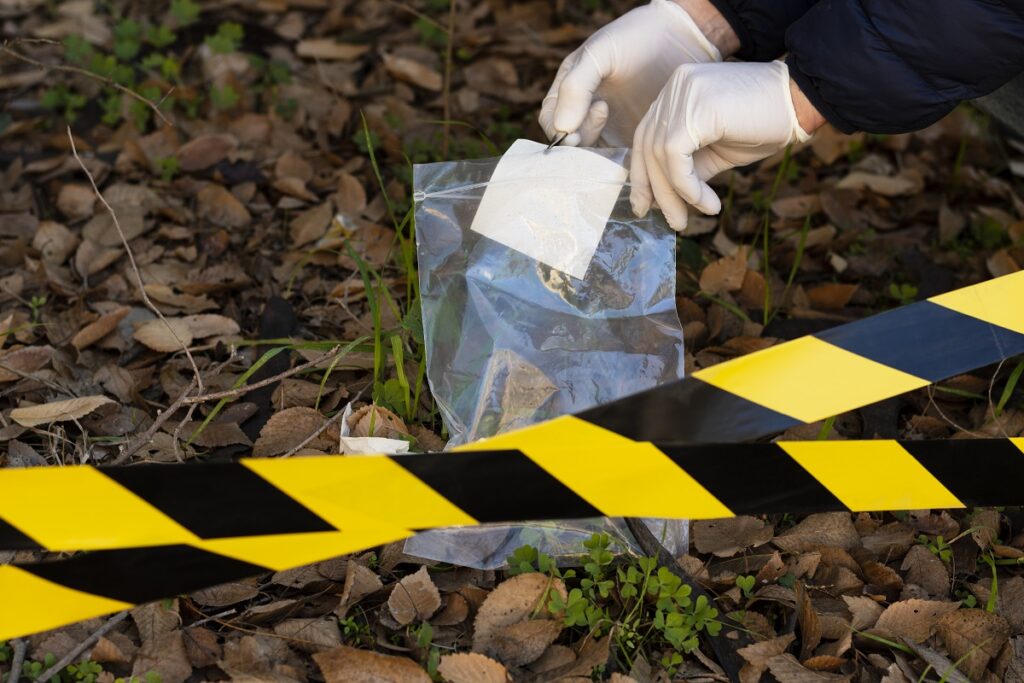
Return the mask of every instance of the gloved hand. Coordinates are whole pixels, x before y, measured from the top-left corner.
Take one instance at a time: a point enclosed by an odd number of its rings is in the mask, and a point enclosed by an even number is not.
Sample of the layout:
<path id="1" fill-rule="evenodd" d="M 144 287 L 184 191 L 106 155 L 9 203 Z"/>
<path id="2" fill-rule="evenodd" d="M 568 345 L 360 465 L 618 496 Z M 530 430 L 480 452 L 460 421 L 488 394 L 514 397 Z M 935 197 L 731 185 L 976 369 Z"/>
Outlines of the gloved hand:
<path id="1" fill-rule="evenodd" d="M 705 36 L 689 13 L 671 0 L 653 0 L 650 4 L 632 10 L 599 30 L 563 61 L 543 102 L 539 118 L 540 125 L 550 140 L 563 133 L 570 133 L 561 144 L 592 146 L 600 139 L 608 146 L 629 146 L 636 126 L 673 72 L 680 64 L 722 61 L 721 53 Z"/>
<path id="2" fill-rule="evenodd" d="M 634 139 L 630 175 L 632 208 L 636 216 L 645 216 L 655 199 L 671 227 L 681 231 L 687 226 L 687 204 L 706 214 L 718 214 L 722 203 L 706 181 L 724 170 L 761 160 L 797 141 L 804 141 L 811 136 L 800 127 L 791 95 L 788 69 L 784 62 L 683 65 L 676 70 L 637 128 Z"/>

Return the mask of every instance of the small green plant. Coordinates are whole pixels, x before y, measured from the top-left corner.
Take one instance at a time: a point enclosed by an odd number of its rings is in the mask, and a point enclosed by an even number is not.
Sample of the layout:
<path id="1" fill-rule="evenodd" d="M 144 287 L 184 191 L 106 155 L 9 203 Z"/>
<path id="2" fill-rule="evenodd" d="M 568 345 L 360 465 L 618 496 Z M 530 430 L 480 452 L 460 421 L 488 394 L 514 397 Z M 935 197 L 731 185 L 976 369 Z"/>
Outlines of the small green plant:
<path id="1" fill-rule="evenodd" d="M 550 613 L 564 620 L 565 626 L 599 637 L 612 633 L 623 665 L 628 669 L 640 651 L 667 651 L 660 662 L 671 676 L 683 661 L 683 657 L 698 646 L 701 633 L 716 635 L 721 629 L 717 611 L 703 595 L 691 600 L 692 588 L 668 568 L 659 566 L 655 558 L 632 558 L 617 565 L 610 549 L 611 539 L 608 534 L 594 534 L 584 545 L 582 569 L 578 576 L 574 570 L 561 571 L 550 557 L 530 546 L 519 547 L 508 560 L 510 574 L 538 571 L 566 582 L 567 596 L 554 589 L 550 590 L 545 607 Z"/>
<path id="2" fill-rule="evenodd" d="M 98 677 L 103 671 L 102 665 L 92 660 L 88 660 L 74 664 L 68 665 L 65 670 L 70 676 L 72 681 L 79 683 L 95 683 Z"/>
<path id="3" fill-rule="evenodd" d="M 240 98 L 238 92 L 229 84 L 220 87 L 216 86 L 211 87 L 209 93 L 210 102 L 216 109 L 225 110 L 233 108 L 238 102 Z"/>
<path id="4" fill-rule="evenodd" d="M 932 539 L 924 534 L 920 534 L 917 538 L 918 543 L 925 546 L 931 553 L 947 564 L 952 560 L 953 554 L 950 544 L 944 540 L 943 536 L 939 535 Z"/>
<path id="5" fill-rule="evenodd" d="M 736 578 L 736 586 L 740 588 L 744 596 L 748 599 L 752 598 L 754 593 L 754 589 L 756 585 L 756 578 L 751 575 L 741 575 Z"/>
<path id="6" fill-rule="evenodd" d="M 178 158 L 174 156 L 160 158 L 156 161 L 156 165 L 160 173 L 161 179 L 165 182 L 170 182 L 173 178 L 177 176 L 180 171 L 180 162 Z"/>
<path id="7" fill-rule="evenodd" d="M 369 625 L 365 619 L 360 619 L 353 616 L 343 619 L 339 619 L 339 625 L 341 629 L 343 640 L 354 645 L 367 645 L 373 643 L 373 636 Z"/>
<path id="8" fill-rule="evenodd" d="M 162 683 L 162 677 L 158 672 L 152 671 L 148 671 L 140 678 L 136 676 L 131 676 L 127 679 L 119 677 L 114 679 L 114 683 Z"/>
<path id="9" fill-rule="evenodd" d="M 8 642 L 0 639 L 0 664 L 5 663 L 11 661 L 13 654 L 12 649 Z"/>
<path id="10" fill-rule="evenodd" d="M 55 664 L 57 660 L 55 656 L 51 653 L 46 653 L 42 661 L 27 661 L 22 664 L 22 677 L 31 681 L 37 681 L 40 675 Z M 47 683 L 60 683 L 60 676 L 55 676 Z"/>
<path id="11" fill-rule="evenodd" d="M 40 102 L 43 107 L 60 114 L 67 122 L 73 122 L 82 108 L 86 105 L 87 101 L 85 96 L 72 91 L 63 84 L 59 84 L 51 88 L 47 89 L 43 94 Z"/>
<path id="12" fill-rule="evenodd" d="M 901 305 L 906 305 L 913 302 L 916 298 L 918 294 L 918 289 L 914 286 L 907 283 L 891 283 L 888 290 L 889 296 Z"/>
<path id="13" fill-rule="evenodd" d="M 46 296 L 34 295 L 29 302 L 31 313 L 31 320 L 33 325 L 34 325 L 39 323 L 41 310 L 46 304 L 48 300 Z"/>
<path id="14" fill-rule="evenodd" d="M 205 40 L 206 45 L 214 52 L 218 54 L 229 54 L 235 52 L 239 49 L 241 42 L 244 37 L 244 31 L 242 26 L 234 22 L 223 22 L 219 25 L 216 33 L 207 37 Z"/>
<path id="15" fill-rule="evenodd" d="M 197 21 L 201 10 L 201 6 L 192 0 L 172 0 L 170 7 L 170 14 L 180 28 L 191 24 Z"/>

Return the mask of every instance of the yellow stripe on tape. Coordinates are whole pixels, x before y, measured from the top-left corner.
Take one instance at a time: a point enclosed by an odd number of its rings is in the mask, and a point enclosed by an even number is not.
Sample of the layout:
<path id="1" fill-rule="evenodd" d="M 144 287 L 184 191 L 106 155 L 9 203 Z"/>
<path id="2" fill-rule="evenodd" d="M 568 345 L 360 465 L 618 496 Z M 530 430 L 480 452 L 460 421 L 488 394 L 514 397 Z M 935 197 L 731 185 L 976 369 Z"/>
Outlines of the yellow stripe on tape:
<path id="1" fill-rule="evenodd" d="M 262 459 L 244 460 L 243 464 L 338 529 L 351 531 L 354 519 L 371 520 L 374 527 L 390 527 L 400 529 L 410 529 L 475 524 L 474 519 L 389 458 L 349 456 L 343 458 L 326 456 L 285 459 Z"/>
<path id="2" fill-rule="evenodd" d="M 697 371 L 693 376 L 716 387 L 793 418 L 809 423 L 928 385 L 929 381 L 886 366 L 812 337 L 804 337 Z"/>
<path id="3" fill-rule="evenodd" d="M 965 505 L 957 498 L 907 451 L 894 441 L 881 440 L 877 441 L 854 441 L 776 442 L 779 446 L 828 489 L 845 505 L 854 511 L 943 508 L 961 508 Z"/>
<path id="4" fill-rule="evenodd" d="M 48 581 L 16 567 L 0 565 L 0 640 L 16 637 L 31 633 L 129 608 L 131 604 L 71 589 Z"/>
<path id="5" fill-rule="evenodd" d="M 458 450 L 518 449 L 596 508 L 614 516 L 688 517 L 696 519 L 730 517 L 734 514 L 706 489 L 652 444 L 636 442 L 578 418 L 565 416 L 520 431 L 489 438 Z M 643 484 L 623 488 L 620 470 L 628 467 L 631 480 Z"/>
<path id="6" fill-rule="evenodd" d="M 972 286 L 933 297 L 929 300 L 934 303 L 978 319 L 1024 334 L 1024 270 Z"/>
<path id="7" fill-rule="evenodd" d="M 91 467 L 76 466 L 63 468 L 46 467 L 9 469 L 0 470 L 0 516 L 50 550 L 79 550 L 106 549 L 150 545 L 189 543 L 198 540 L 194 534 L 133 493 Z M 79 502 L 73 506 L 48 504 L 48 500 Z"/>
<path id="8" fill-rule="evenodd" d="M 205 550 L 279 571 L 332 558 L 403 539 L 413 535 L 411 531 L 395 527 L 387 528 L 358 519 L 352 519 L 348 521 L 351 531 L 325 532 L 230 538 L 203 541 L 192 545 Z"/>

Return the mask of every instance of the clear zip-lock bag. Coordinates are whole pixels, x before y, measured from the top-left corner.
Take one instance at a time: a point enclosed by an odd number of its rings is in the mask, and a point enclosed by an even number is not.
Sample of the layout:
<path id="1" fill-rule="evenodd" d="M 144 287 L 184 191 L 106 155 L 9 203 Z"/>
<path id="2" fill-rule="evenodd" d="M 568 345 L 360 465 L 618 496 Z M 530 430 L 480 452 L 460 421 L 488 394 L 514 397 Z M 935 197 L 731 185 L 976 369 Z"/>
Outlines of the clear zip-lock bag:
<path id="1" fill-rule="evenodd" d="M 551 148 L 520 139 L 500 158 L 415 165 L 414 172 L 415 219 L 428 381 L 450 437 L 449 448 L 597 405 L 683 377 L 683 333 L 675 307 L 675 236 L 658 213 L 637 219 L 631 211 L 626 183 L 628 149 Z M 620 551 L 641 553 L 622 520 L 595 519 L 566 522 L 489 525 L 424 532 L 406 542 L 405 553 L 423 558 L 484 569 L 499 568 L 517 547 L 528 544 L 564 561 L 581 554 L 583 540 L 596 531 L 609 532 Z M 676 557 L 688 550 L 687 523 L 681 520 L 648 520 L 653 533 Z M 522 491 L 524 510 L 530 505 L 530 490 Z"/>

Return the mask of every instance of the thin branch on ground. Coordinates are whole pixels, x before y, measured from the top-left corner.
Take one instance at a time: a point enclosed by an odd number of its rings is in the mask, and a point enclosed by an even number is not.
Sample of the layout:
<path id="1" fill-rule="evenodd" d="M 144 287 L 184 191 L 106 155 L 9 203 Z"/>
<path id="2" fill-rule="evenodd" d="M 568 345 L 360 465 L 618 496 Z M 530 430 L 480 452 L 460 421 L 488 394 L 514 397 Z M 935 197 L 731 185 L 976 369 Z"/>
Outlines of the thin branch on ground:
<path id="1" fill-rule="evenodd" d="M 311 442 L 322 434 L 333 424 L 340 421 L 344 415 L 345 409 L 337 411 L 334 415 L 327 419 L 321 427 L 316 430 L 301 442 L 283 455 L 281 457 L 286 458 L 294 455 Z M 359 400 L 367 388 L 363 387 L 348 403 L 351 404 Z"/>
<path id="2" fill-rule="evenodd" d="M 17 39 L 0 43 L 0 52 L 20 61 L 49 71 L 54 70 L 81 75 L 98 81 L 144 104 L 151 109 L 158 118 L 167 126 L 174 127 L 175 124 L 160 111 L 159 104 L 154 102 L 134 91 L 109 78 L 82 68 L 63 64 L 50 64 L 38 61 L 11 48 L 11 46 L 20 42 L 29 42 L 24 39 Z M 44 42 L 48 44 L 57 44 L 52 41 L 44 41 L 36 40 L 31 42 Z M 170 91 L 161 100 L 161 104 L 170 93 Z"/>
<path id="3" fill-rule="evenodd" d="M 227 390 L 187 398 L 183 401 L 183 405 L 192 405 L 225 398 L 234 398 L 245 394 L 249 392 L 269 385 L 304 371 L 336 356 L 341 350 L 340 344 L 318 357 L 273 376 L 254 383 Z"/>
<path id="4" fill-rule="evenodd" d="M 23 664 L 25 660 L 27 648 L 26 642 L 22 638 L 17 638 L 11 641 L 13 652 L 11 663 L 11 669 L 8 675 L 7 683 L 17 683 L 21 676 Z"/>
<path id="5" fill-rule="evenodd" d="M 143 280 L 132 249 L 115 212 L 100 191 L 93 176 L 84 163 L 78 153 L 70 126 L 67 126 L 67 133 L 73 156 L 88 179 L 96 196 L 108 212 L 127 254 L 136 282 L 139 293 L 144 303 L 164 324 L 167 329 L 182 348 L 192 368 L 197 389 L 201 394 L 204 390 L 203 379 L 193 356 L 188 346 L 177 334 L 167 319 L 159 309 L 152 301 L 146 292 Z M 176 456 L 180 457 L 178 442 L 174 441 L 174 447 Z"/>
<path id="6" fill-rule="evenodd" d="M 107 622 L 80 643 L 48 669 L 37 677 L 37 681 L 48 681 L 59 674 L 67 666 L 72 663 L 84 652 L 91 647 L 102 637 L 128 616 L 129 610 L 124 610 L 111 617 Z"/>

